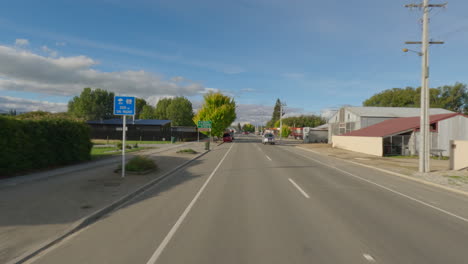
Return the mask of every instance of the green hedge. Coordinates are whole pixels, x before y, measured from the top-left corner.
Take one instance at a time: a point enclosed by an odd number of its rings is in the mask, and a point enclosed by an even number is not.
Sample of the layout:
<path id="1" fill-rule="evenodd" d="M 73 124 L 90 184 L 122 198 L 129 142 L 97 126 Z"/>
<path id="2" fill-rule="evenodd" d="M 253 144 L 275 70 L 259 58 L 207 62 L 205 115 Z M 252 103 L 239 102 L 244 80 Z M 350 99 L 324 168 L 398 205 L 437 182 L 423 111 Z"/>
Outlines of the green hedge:
<path id="1" fill-rule="evenodd" d="M 23 120 L 7 117 L 0 117 L 0 176 L 6 176 L 15 174 L 21 172 L 84 161 L 90 159 L 90 152 L 92 147 L 88 125 L 82 122 L 63 118 L 53 118 L 47 117 L 42 119 L 28 120 Z"/>

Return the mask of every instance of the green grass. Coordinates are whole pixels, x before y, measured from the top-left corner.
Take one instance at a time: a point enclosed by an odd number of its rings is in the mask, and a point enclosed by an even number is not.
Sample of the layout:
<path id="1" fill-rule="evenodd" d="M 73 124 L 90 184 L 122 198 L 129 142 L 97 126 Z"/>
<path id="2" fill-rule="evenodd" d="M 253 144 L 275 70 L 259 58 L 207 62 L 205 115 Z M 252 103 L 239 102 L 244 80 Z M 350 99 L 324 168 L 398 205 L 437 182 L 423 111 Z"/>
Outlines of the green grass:
<path id="1" fill-rule="evenodd" d="M 195 154 L 198 152 L 192 149 L 183 149 L 178 151 L 176 152 L 179 153 L 186 153 Z"/>
<path id="2" fill-rule="evenodd" d="M 170 140 L 164 141 L 142 141 L 132 140 L 128 140 L 127 139 L 126 144 L 131 145 L 133 146 L 135 143 L 138 144 L 169 144 L 171 143 Z M 98 145 L 117 144 L 123 142 L 120 140 L 114 140 L 96 139 L 92 139 L 93 144 Z"/>
<path id="3" fill-rule="evenodd" d="M 120 155 L 121 153 L 121 151 L 114 147 L 101 147 L 103 148 L 97 147 L 93 147 L 91 150 L 91 156 L 92 160 L 115 155 Z M 155 148 L 153 147 L 141 147 L 137 148 L 127 149 L 126 152 L 127 153 L 139 151 L 146 149 Z M 112 152 L 110 151 L 115 151 L 116 149 L 116 152 Z"/>
<path id="4" fill-rule="evenodd" d="M 403 156 L 399 155 L 397 156 L 384 156 L 387 157 L 391 158 L 406 159 L 414 159 L 419 157 L 417 156 Z"/>

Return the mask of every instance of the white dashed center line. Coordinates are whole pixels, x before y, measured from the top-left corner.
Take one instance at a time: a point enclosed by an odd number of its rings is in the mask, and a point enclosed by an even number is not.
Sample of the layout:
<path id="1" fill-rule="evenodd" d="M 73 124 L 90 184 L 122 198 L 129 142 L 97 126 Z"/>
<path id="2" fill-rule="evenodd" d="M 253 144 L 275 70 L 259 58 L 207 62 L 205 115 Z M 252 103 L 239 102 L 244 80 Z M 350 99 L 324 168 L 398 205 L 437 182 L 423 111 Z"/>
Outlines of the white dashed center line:
<path id="1" fill-rule="evenodd" d="M 302 193 L 305 197 L 309 199 L 310 198 L 308 194 L 298 185 L 290 178 L 289 177 L 289 181 Z"/>
<path id="2" fill-rule="evenodd" d="M 375 260 L 371 255 L 367 254 L 363 254 L 363 257 L 368 261 L 374 263 L 375 261 Z"/>

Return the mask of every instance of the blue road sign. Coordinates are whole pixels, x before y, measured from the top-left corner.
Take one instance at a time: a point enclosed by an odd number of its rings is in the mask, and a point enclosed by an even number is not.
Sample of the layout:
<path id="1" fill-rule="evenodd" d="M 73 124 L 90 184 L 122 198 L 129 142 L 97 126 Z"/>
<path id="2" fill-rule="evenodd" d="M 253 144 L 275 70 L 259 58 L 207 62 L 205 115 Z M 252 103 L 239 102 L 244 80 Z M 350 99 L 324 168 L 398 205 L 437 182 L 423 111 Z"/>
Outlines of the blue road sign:
<path id="1" fill-rule="evenodd" d="M 121 96 L 115 96 L 114 99 L 114 115 L 134 115 L 135 113 L 135 97 Z"/>

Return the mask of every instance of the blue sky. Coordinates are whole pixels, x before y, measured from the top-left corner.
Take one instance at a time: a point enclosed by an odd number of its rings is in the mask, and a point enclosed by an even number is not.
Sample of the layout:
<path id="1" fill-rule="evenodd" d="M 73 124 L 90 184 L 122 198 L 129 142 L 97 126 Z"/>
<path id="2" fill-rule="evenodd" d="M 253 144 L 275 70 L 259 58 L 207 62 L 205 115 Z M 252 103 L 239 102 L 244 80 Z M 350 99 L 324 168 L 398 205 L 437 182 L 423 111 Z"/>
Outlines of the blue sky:
<path id="1" fill-rule="evenodd" d="M 342 0 L 314 1 L 240 0 L 236 1 L 218 0 L 179 1 L 175 0 L 132 0 L 29 1 L 15 0 L 0 8 L 0 91 L 0 110 L 23 105 L 45 107 L 49 109 L 63 109 L 65 103 L 85 86 L 97 86 L 123 94 L 140 96 L 153 101 L 162 96 L 184 95 L 198 105 L 204 92 L 214 89 L 233 95 L 240 106 L 239 121 L 253 121 L 248 115 L 264 115 L 265 120 L 271 113 L 271 108 L 277 97 L 287 103 L 290 113 L 315 113 L 342 105 L 361 105 L 365 99 L 380 91 L 395 87 L 418 86 L 420 82 L 420 59 L 415 53 L 401 53 L 405 40 L 420 40 L 420 11 L 406 9 L 402 5 L 414 2 L 407 0 Z M 431 37 L 435 40 L 445 40 L 447 44 L 431 47 L 431 87 L 467 81 L 467 66 L 468 1 L 452 0 L 446 9 L 432 10 Z M 417 50 L 419 46 L 408 47 Z"/>

